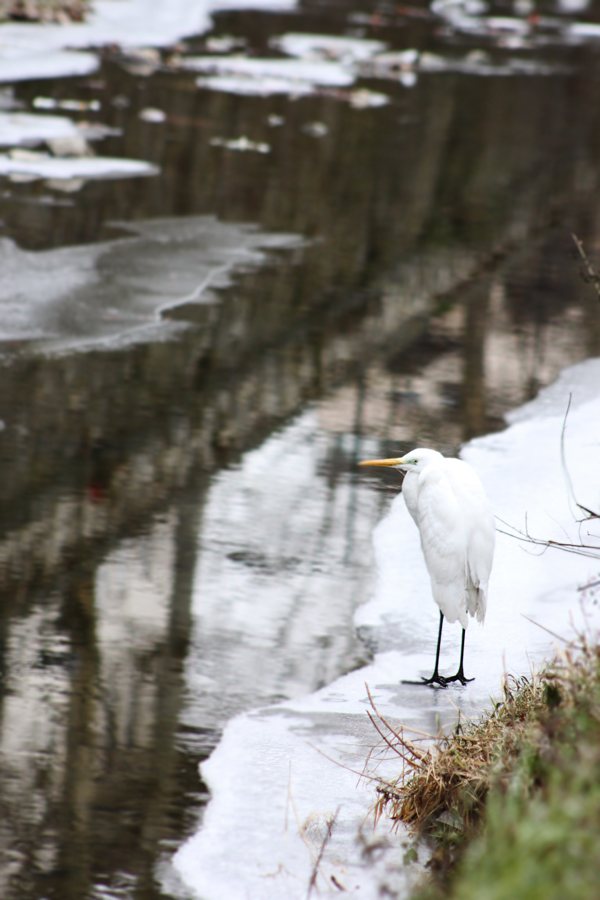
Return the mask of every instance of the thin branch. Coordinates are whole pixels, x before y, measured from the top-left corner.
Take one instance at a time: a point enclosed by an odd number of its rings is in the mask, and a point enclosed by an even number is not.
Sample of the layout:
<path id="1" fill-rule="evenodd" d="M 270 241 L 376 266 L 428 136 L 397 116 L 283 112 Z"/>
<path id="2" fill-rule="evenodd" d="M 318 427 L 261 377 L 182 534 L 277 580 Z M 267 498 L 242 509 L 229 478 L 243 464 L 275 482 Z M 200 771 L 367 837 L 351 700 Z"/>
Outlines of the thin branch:
<path id="1" fill-rule="evenodd" d="M 564 476 L 571 499 L 579 509 L 588 514 L 587 518 L 596 518 L 600 515 L 579 503 L 575 495 L 572 480 L 566 463 L 565 448 L 565 433 L 568 416 L 572 400 L 572 394 L 570 391 L 567 407 L 565 414 L 561 431 L 560 445 L 561 461 Z"/>
<path id="2" fill-rule="evenodd" d="M 322 860 L 326 845 L 331 838 L 333 827 L 340 810 L 340 806 L 339 805 L 335 813 L 328 823 L 327 831 L 323 839 L 319 853 L 315 862 L 308 888 L 307 896 L 307 900 L 310 900 L 313 888 L 315 887 L 320 865 Z"/>
<path id="3" fill-rule="evenodd" d="M 562 641 L 568 645 L 570 643 L 567 639 L 563 637 L 532 619 L 525 614 L 520 613 L 522 616 L 533 624 L 545 631 L 557 639 Z"/>
<path id="4" fill-rule="evenodd" d="M 600 300 L 600 278 L 591 263 L 584 249 L 582 241 L 572 232 L 572 238 L 583 262 L 591 282 L 594 286 Z"/>
<path id="5" fill-rule="evenodd" d="M 374 776 L 367 774 L 364 770 L 361 772 L 337 760 L 330 756 L 318 747 L 309 741 L 308 740 L 308 745 L 317 752 L 329 761 L 345 769 L 353 774 L 357 775 L 360 780 L 364 779 L 369 782 L 378 782 L 382 784 L 385 784 L 384 780 L 378 776 Z"/>
<path id="6" fill-rule="evenodd" d="M 402 753 L 398 746 L 395 746 L 382 731 L 377 724 L 374 718 L 368 710 L 367 713 L 370 719 L 370 720 L 376 730 L 390 749 L 402 759 L 411 767 L 414 767 L 414 762 Z M 422 759 L 410 747 L 406 748 L 418 759 Z M 406 746 L 403 741 L 401 746 Z M 367 760 L 366 767 L 368 764 L 369 760 Z"/>
<path id="7" fill-rule="evenodd" d="M 437 736 L 409 726 L 403 725 L 401 730 L 417 734 L 426 739 L 431 740 L 435 740 Z M 380 714 L 373 700 L 368 683 L 365 682 L 365 686 L 371 706 L 380 720 L 384 722 L 389 729 L 394 733 L 396 733 Z"/>
<path id="8" fill-rule="evenodd" d="M 565 479 L 570 497 L 578 507 L 577 500 L 575 496 L 572 481 L 566 464 L 565 449 L 565 433 L 568 416 L 572 400 L 572 393 L 570 392 L 561 430 L 560 445 L 561 464 L 563 471 L 563 475 Z"/>
<path id="9" fill-rule="evenodd" d="M 567 542 L 561 542 L 550 539 L 542 539 L 534 537 L 530 534 L 526 524 L 526 531 L 522 531 L 516 527 L 496 516 L 499 521 L 512 531 L 507 531 L 497 528 L 498 532 L 512 538 L 526 543 L 530 543 L 538 546 L 542 546 L 546 549 L 552 547 L 586 557 L 591 558 L 600 558 L 600 546 L 592 545 L 588 545 L 581 542 L 579 544 Z"/>
<path id="10" fill-rule="evenodd" d="M 600 580 L 597 580 L 577 588 L 578 591 L 583 591 L 600 585 Z"/>
<path id="11" fill-rule="evenodd" d="M 521 532 L 516 534 L 505 531 L 501 529 L 497 529 L 498 532 L 517 540 L 538 546 L 542 546 L 546 549 L 551 547 L 586 557 L 596 559 L 600 557 L 600 547 L 592 545 L 576 544 L 572 544 L 543 539 L 539 539 Z"/>

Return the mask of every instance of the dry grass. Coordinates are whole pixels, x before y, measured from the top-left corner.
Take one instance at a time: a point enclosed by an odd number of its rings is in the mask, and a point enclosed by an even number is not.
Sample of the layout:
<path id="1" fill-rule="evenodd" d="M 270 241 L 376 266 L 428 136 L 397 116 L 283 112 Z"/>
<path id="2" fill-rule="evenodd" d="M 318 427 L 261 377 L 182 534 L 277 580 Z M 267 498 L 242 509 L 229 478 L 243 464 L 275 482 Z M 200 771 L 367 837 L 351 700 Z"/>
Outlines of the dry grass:
<path id="1" fill-rule="evenodd" d="M 555 711 L 560 704 L 561 714 L 581 700 L 582 691 L 588 690 L 590 680 L 597 680 L 600 663 L 600 651 L 597 644 L 581 638 L 541 672 L 526 678 L 505 677 L 502 698 L 479 722 L 458 725 L 451 734 L 442 735 L 424 746 L 422 740 L 411 740 L 403 729 L 394 728 L 379 714 L 373 703 L 373 723 L 391 751 L 398 755 L 401 765 L 399 777 L 390 783 L 379 783 L 375 808 L 376 820 L 385 814 L 397 825 L 403 822 L 414 835 L 440 834 L 440 825 L 447 831 L 468 833 L 478 822 L 483 812 L 487 795 L 493 784 L 501 790 L 506 787 L 515 763 L 534 747 L 545 756 L 549 755 L 552 732 L 556 729 Z"/>

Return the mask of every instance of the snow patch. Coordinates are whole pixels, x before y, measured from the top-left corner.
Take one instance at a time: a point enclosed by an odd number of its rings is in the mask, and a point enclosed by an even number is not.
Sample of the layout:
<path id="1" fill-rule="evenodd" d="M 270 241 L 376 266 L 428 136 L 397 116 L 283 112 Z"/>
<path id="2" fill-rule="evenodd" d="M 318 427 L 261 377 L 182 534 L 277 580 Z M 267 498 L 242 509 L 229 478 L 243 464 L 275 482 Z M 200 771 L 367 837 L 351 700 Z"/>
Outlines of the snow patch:
<path id="1" fill-rule="evenodd" d="M 33 158 L 16 158 L 7 154 L 0 154 L 0 175 L 9 176 L 27 176 L 37 179 L 68 180 L 72 179 L 95 180 L 153 176 L 159 173 L 159 168 L 147 162 L 136 160 L 106 157 L 52 157 L 39 153 Z"/>
<path id="2" fill-rule="evenodd" d="M 8 146 L 31 145 L 58 138 L 65 138 L 77 137 L 80 133 L 78 128 L 69 118 L 62 116 L 39 115 L 33 113 L 11 112 L 0 112 L 0 146 Z"/>
<path id="3" fill-rule="evenodd" d="M 92 48 L 115 44 L 124 47 L 168 47 L 187 36 L 203 33 L 211 27 L 211 14 L 219 9 L 263 8 L 284 10 L 293 8 L 295 3 L 289 0 L 172 0 L 96 0 L 86 22 L 63 24 L 7 23 L 0 26 L 0 82 L 40 78 L 49 78 L 88 75 L 99 67 L 98 57 L 94 53 L 76 52 Z"/>
<path id="4" fill-rule="evenodd" d="M 199 81 L 199 85 L 209 87 L 216 90 L 227 90 L 231 92 L 264 94 L 275 93 L 300 94 L 312 93 L 317 86 L 344 87 L 351 85 L 355 79 L 354 73 L 346 67 L 336 62 L 284 59 L 260 59 L 241 56 L 205 56 L 201 57 L 187 57 L 182 60 L 182 68 L 203 73 L 203 77 Z"/>
<path id="5" fill-rule="evenodd" d="M 92 74 L 99 68 L 99 58 L 92 53 L 63 50 L 48 51 L 41 40 L 39 44 L 32 47 L 23 48 L 18 46 L 7 48 L 3 42 L 11 37 L 2 33 L 4 26 L 0 26 L 0 63 L 0 82 L 10 83 L 24 80 L 84 76 Z"/>
<path id="6" fill-rule="evenodd" d="M 285 94 L 292 96 L 304 96 L 322 89 L 341 88 L 351 86 L 360 74 L 360 64 L 365 63 L 387 47 L 380 41 L 312 34 L 289 33 L 272 39 L 269 45 L 294 59 L 256 58 L 242 55 L 185 57 L 180 61 L 182 68 L 203 73 L 197 83 L 201 87 L 233 93 L 262 95 Z M 357 108 L 385 105 L 388 99 L 384 94 L 372 95 L 368 102 L 355 101 L 347 94 L 339 99 L 348 99 Z"/>
<path id="7" fill-rule="evenodd" d="M 289 56 L 307 60 L 314 59 L 338 61 L 348 64 L 368 60 L 376 54 L 384 51 L 387 45 L 381 41 L 356 38 L 314 34 L 298 33 L 287 33 L 271 40 L 269 45 Z"/>

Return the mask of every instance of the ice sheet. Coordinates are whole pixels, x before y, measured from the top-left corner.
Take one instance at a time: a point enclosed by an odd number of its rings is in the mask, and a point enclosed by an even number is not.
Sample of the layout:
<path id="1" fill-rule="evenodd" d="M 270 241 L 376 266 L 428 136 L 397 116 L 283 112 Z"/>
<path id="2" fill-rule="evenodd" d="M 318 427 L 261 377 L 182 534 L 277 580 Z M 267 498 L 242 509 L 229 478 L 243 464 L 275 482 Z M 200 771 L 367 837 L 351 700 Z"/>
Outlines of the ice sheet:
<path id="1" fill-rule="evenodd" d="M 263 96 L 278 94 L 297 96 L 304 96 L 314 92 L 315 87 L 311 82 L 293 81 L 285 77 L 269 76 L 263 75 L 255 77 L 230 75 L 211 75 L 199 77 L 196 82 L 199 87 L 222 92 L 242 95 Z"/>
<path id="2" fill-rule="evenodd" d="M 336 87 L 344 87 L 353 83 L 355 75 L 348 67 L 336 62 L 287 59 L 261 59 L 242 56 L 202 56 L 185 58 L 181 65 L 187 69 L 204 73 L 204 75 L 232 77 L 258 83 L 274 79 L 287 83 L 289 93 L 295 92 L 299 88 L 310 88 L 317 85 Z"/>
<path id="3" fill-rule="evenodd" d="M 11 35 L 2 34 L 4 26 L 0 26 L 0 67 L 0 82 L 9 83 L 37 78 L 51 78 L 83 76 L 93 74 L 99 68 L 99 59 L 94 53 L 63 50 L 48 50 L 41 39 L 38 44 L 28 48 L 8 47 L 3 42 L 11 39 Z M 43 27 L 54 28 L 55 26 L 49 25 Z"/>
<path id="4" fill-rule="evenodd" d="M 433 603 L 417 531 L 399 495 L 373 532 L 379 579 L 373 599 L 357 611 L 356 625 L 376 651 L 374 664 L 338 679 L 313 695 L 243 714 L 229 722 L 219 746 L 201 769 L 212 795 L 202 827 L 174 857 L 174 872 L 202 900 L 305 898 L 327 818 L 337 813 L 332 835 L 325 851 L 317 886 L 327 891 L 333 876 L 352 897 L 375 898 L 383 884 L 405 896 L 414 867 L 400 865 L 402 834 L 379 852 L 376 863 L 368 864 L 356 837 L 374 797 L 373 788 L 338 763 L 360 770 L 369 748 L 378 742 L 367 718 L 366 681 L 381 711 L 393 721 L 435 732 L 437 719 L 453 721 L 457 705 L 467 716 L 477 716 L 498 692 L 504 670 L 522 674 L 553 653 L 554 639 L 525 616 L 566 637 L 572 636 L 570 616 L 581 623 L 582 605 L 591 622 L 599 621 L 593 595 L 577 588 L 598 576 L 600 561 L 551 549 L 544 552 L 499 533 L 490 591 L 489 612 L 483 629 L 472 624 L 467 633 L 466 669 L 476 680 L 464 688 L 453 686 L 446 691 L 399 684 L 400 680 L 431 674 L 439 612 Z M 565 436 L 566 457 L 575 495 L 584 505 L 599 509 L 598 459 L 600 451 L 600 359 L 567 369 L 506 431 L 470 442 L 461 454 L 479 472 L 497 515 L 514 526 L 523 527 L 527 516 L 530 533 L 547 538 L 582 537 L 600 547 L 599 527 L 577 526 L 561 462 L 560 437 L 570 392 L 573 396 Z M 445 628 L 441 671 L 454 671 L 458 660 L 460 628 Z M 373 839 L 368 826 L 362 830 L 365 840 Z"/>
<path id="5" fill-rule="evenodd" d="M 75 51 L 114 44 L 126 47 L 163 47 L 172 45 L 183 37 L 200 33 L 208 29 L 211 23 L 210 16 L 215 10 L 227 8 L 248 8 L 289 9 L 296 5 L 290 0 L 171 0 L 95 0 L 87 22 L 61 25 L 25 23 L 8 23 L 0 26 L 0 82 L 28 79 L 90 74 L 99 66 L 97 55 Z"/>
<path id="6" fill-rule="evenodd" d="M 517 16 L 491 16 L 486 14 L 489 10 L 488 4 L 477 0 L 433 0 L 430 7 L 431 11 L 443 19 L 449 28 L 472 35 L 477 35 L 501 47 L 516 49 L 528 49 L 539 46 L 593 43 L 600 39 L 600 25 L 592 22 L 570 22 L 557 16 L 532 15 L 535 6 L 526 1 L 521 8 L 515 2 L 514 7 Z M 565 15 L 576 15 L 584 11 L 590 5 L 586 0 L 559 0 L 559 9 Z"/>
<path id="7" fill-rule="evenodd" d="M 233 56 L 219 56 L 185 57 L 181 63 L 182 67 L 204 73 L 198 80 L 199 86 L 232 93 L 261 95 L 284 94 L 299 96 L 310 94 L 319 88 L 342 88 L 353 84 L 359 73 L 357 66 L 385 49 L 386 45 L 380 41 L 324 35 L 288 33 L 271 40 L 271 46 L 295 59 L 260 59 L 241 55 Z M 379 95 L 382 105 L 388 100 L 385 96 Z"/>
<path id="8" fill-rule="evenodd" d="M 151 163 L 139 160 L 105 157 L 44 157 L 41 153 L 37 159 L 19 159 L 6 154 L 0 154 L 0 175 L 25 175 L 34 177 L 58 180 L 82 179 L 86 180 L 109 179 L 153 176 L 158 174 L 159 169 Z"/>
<path id="9" fill-rule="evenodd" d="M 62 116 L 44 115 L 32 113 L 12 112 L 0 112 L 0 146 L 14 146 L 32 144 L 59 138 L 79 137 L 80 133 L 76 125 L 69 118 Z"/>
<path id="10" fill-rule="evenodd" d="M 381 41 L 358 38 L 290 32 L 271 40 L 271 46 L 290 56 L 305 59 L 336 60 L 349 63 L 368 60 L 377 53 L 384 51 L 387 45 Z"/>
<path id="11" fill-rule="evenodd" d="M 461 57 L 440 55 L 429 52 L 422 53 L 415 49 L 378 53 L 361 66 L 362 73 L 367 76 L 400 81 L 406 87 L 414 87 L 417 82 L 417 73 L 434 73 L 455 72 L 482 77 L 533 76 L 548 76 L 568 71 L 565 67 L 545 64 L 537 61 L 510 57 L 497 63 L 483 50 L 474 50 Z"/>
<path id="12" fill-rule="evenodd" d="M 164 337 L 172 333 L 174 326 L 162 317 L 164 310 L 187 303 L 218 303 L 213 289 L 229 285 L 232 272 L 239 266 L 258 265 L 265 260 L 264 249 L 297 245 L 297 239 L 285 234 L 266 234 L 251 226 L 222 223 L 209 215 L 118 224 L 120 228 L 129 230 L 132 236 L 95 244 L 41 251 L 24 251 L 7 238 L 0 239 L 0 341 L 37 341 L 44 350 L 105 345 Z M 89 161 L 51 159 L 49 163 L 76 163 Z M 101 162 L 93 157 L 89 162 Z"/>

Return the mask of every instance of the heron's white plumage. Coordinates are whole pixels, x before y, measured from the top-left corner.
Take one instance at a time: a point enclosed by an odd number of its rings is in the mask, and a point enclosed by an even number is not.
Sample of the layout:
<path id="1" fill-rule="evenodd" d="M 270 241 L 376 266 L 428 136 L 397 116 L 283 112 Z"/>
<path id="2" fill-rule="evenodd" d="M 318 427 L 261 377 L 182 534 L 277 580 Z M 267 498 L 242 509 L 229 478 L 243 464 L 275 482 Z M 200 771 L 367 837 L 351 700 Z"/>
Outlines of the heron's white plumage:
<path id="1" fill-rule="evenodd" d="M 459 620 L 463 628 L 467 627 L 469 614 L 482 623 L 486 612 L 487 593 L 495 542 L 495 526 L 493 514 L 481 483 L 474 470 L 464 461 L 444 457 L 436 451 L 419 448 L 403 457 L 408 462 L 400 467 L 407 470 L 403 485 L 403 493 L 408 510 L 419 528 L 422 547 L 432 586 L 433 597 L 448 622 Z"/>

